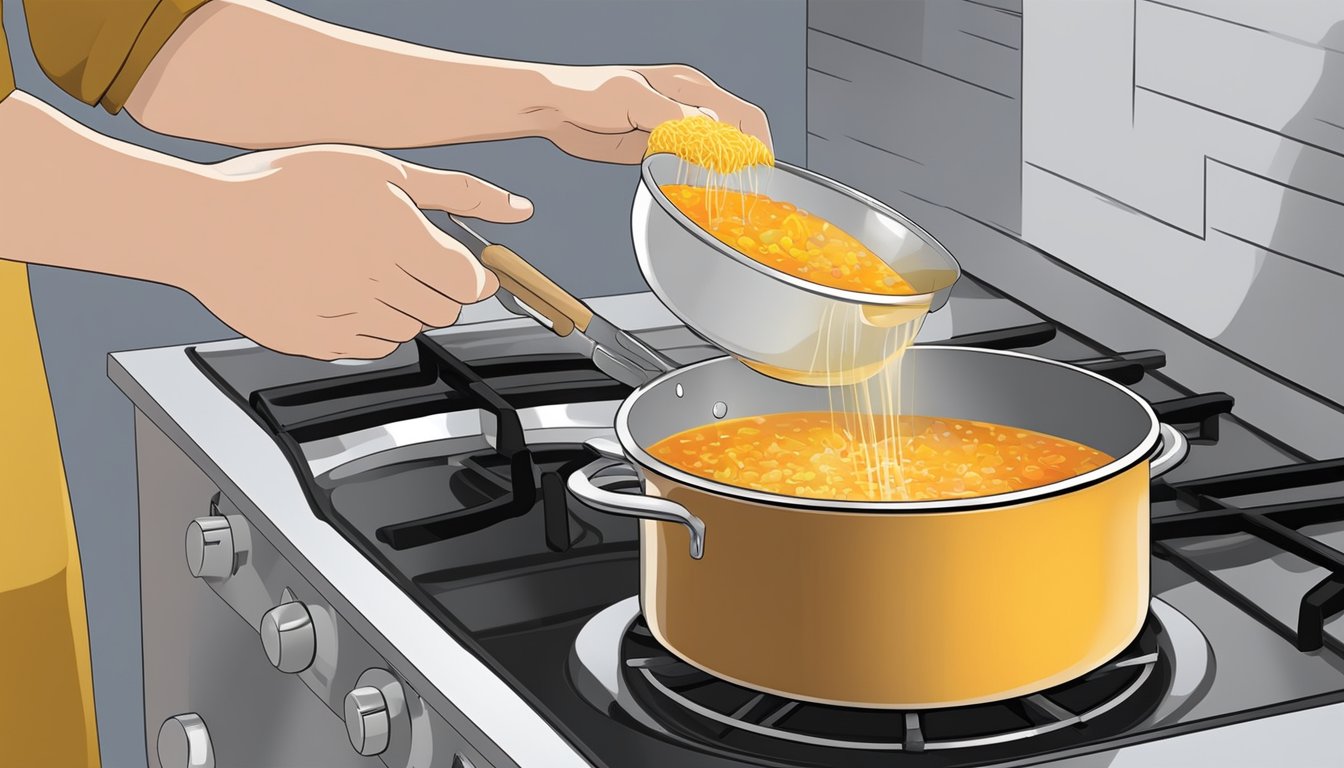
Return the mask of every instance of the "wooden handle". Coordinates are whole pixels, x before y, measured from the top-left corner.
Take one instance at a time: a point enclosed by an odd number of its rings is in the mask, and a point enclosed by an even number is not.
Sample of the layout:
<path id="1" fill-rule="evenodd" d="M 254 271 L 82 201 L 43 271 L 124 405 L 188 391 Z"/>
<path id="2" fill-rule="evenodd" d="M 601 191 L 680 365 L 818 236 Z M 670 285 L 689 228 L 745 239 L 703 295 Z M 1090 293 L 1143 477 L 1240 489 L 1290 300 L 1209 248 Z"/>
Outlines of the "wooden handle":
<path id="1" fill-rule="evenodd" d="M 510 249 L 501 245 L 488 245 L 481 252 L 481 263 L 496 274 L 502 286 L 524 303 L 551 321 L 553 331 L 560 336 L 568 336 L 576 327 L 581 331 L 586 331 L 593 315 L 589 308 L 552 281 Z"/>

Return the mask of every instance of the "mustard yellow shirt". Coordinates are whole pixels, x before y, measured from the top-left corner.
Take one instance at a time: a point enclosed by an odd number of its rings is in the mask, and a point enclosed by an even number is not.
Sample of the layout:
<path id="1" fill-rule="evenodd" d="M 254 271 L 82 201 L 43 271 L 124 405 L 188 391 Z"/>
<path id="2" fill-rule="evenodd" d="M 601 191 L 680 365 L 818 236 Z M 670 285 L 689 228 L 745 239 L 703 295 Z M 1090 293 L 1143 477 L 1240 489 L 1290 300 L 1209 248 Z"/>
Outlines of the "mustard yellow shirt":
<path id="1" fill-rule="evenodd" d="M 82 576 L 58 439 L 30 299 L 26 265 L 0 256 L 0 435 L 0 692 L 0 765 L 51 768 L 98 768 L 99 759 Z M 118 112 L 152 59 L 189 13 L 207 0 L 26 0 L 25 9 L 32 46 L 43 72 L 64 90 L 85 103 Z M 3 26 L 3 4 L 0 0 L 0 101 L 15 89 Z M 100 369 L 91 366 L 88 376 L 101 375 Z"/>

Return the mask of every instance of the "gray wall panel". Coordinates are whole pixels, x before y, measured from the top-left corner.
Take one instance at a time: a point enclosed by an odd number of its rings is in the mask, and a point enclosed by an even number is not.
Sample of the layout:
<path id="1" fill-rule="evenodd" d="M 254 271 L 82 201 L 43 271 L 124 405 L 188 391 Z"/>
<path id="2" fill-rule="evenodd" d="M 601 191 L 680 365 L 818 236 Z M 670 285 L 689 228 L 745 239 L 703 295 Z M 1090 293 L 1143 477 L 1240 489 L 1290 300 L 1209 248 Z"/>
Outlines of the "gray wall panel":
<path id="1" fill-rule="evenodd" d="M 1020 226 L 1020 14 L 963 0 L 876 2 L 860 0 L 815 0 L 809 5 L 808 96 L 809 166 L 884 199 L 903 192 L 951 206 L 1014 232 Z"/>
<path id="2" fill-rule="evenodd" d="M 886 2 L 871 0 L 815 0 L 809 5 L 809 27 L 900 58 L 931 70 L 1011 96 L 1019 94 L 1018 51 L 1020 47 L 1021 19 L 1018 13 L 963 0 L 891 0 Z"/>
<path id="3" fill-rule="evenodd" d="M 1319 42 L 1321 30 L 1339 21 L 1339 0 L 1158 0 L 1164 5 L 1259 30 L 1278 36 L 1314 45 Z"/>
<path id="4" fill-rule="evenodd" d="M 870 0 L 812 0 L 808 5 L 808 26 L 866 46 L 888 51 L 899 51 L 902 56 L 915 61 L 922 61 L 925 43 L 924 26 L 927 3 L 907 0 L 896 0 L 889 2 Z"/>
<path id="5" fill-rule="evenodd" d="M 1226 380 L 1228 389 L 1240 386 L 1261 427 L 1274 431 L 1263 383 L 1279 375 L 1301 390 L 1282 402 L 1314 404 L 1280 423 L 1307 424 L 1306 412 L 1344 401 L 1344 367 L 1335 356 L 1317 356 L 1341 321 L 1340 204 L 1344 199 L 1344 79 L 1334 71 L 1344 52 L 1344 7 L 1337 2 L 1237 0 L 1057 0 L 863 3 L 814 0 L 809 13 L 809 164 L 894 204 L 909 206 L 911 196 L 1021 236 L 1042 251 L 1258 366 L 1265 375 Z M 994 84 L 1014 66 L 992 54 L 955 54 L 967 39 L 1018 57 L 1020 90 Z M 1006 243 L 1004 248 L 958 254 L 972 271 L 1003 274 L 996 252 L 1018 253 Z M 966 97 L 971 85 L 1021 96 L 1002 108 Z M 1021 291 L 1025 300 L 1049 305 L 1047 288 Z M 1023 161 L 1016 172 L 1004 169 L 1004 159 Z M 1099 321 L 1062 317 L 1097 330 Z M 1020 211 L 1020 219 L 1004 221 L 1004 212 Z"/>
<path id="6" fill-rule="evenodd" d="M 1036 246 L 1317 397 L 1344 405 L 1344 367 L 1336 356 L 1315 352 L 1329 347 L 1344 316 L 1339 240 L 1344 178 L 1344 6 L 1305 2 L 1267 4 L 1175 2 L 1192 10 L 1146 0 L 1027 0 L 1024 8 L 1023 237 Z"/>
<path id="7" fill-rule="evenodd" d="M 1225 233 L 1320 268 L 1324 273 L 1316 277 L 1324 280 L 1330 272 L 1344 276 L 1344 250 L 1339 245 L 1344 242 L 1344 204 L 1315 193 L 1298 190 L 1245 171 L 1218 163 L 1210 163 L 1208 170 L 1208 229 Z"/>
<path id="8" fill-rule="evenodd" d="M 1344 99 L 1310 97 L 1318 90 L 1329 93 L 1344 92 L 1344 8 L 1330 24 L 1322 24 L 1314 33 L 1314 42 L 1302 41 L 1209 16 L 1148 2 L 1138 2 L 1135 34 L 1139 44 L 1135 65 L 1136 85 L 1331 151 L 1344 151 Z M 1292 16 L 1296 3 L 1290 3 L 1283 16 Z"/>

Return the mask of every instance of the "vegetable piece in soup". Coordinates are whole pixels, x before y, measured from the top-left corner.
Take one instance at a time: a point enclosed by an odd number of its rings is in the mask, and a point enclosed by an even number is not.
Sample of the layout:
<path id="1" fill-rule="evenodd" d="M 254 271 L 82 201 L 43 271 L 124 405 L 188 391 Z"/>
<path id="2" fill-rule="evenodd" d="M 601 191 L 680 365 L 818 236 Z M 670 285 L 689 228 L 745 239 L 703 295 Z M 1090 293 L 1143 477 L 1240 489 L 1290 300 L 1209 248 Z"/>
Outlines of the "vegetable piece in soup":
<path id="1" fill-rule="evenodd" d="M 694 475 L 743 488 L 779 495 L 855 501 L 891 501 L 969 498 L 1034 488 L 1074 477 L 1109 463 L 1112 457 L 1080 443 L 1034 431 L 976 421 L 917 416 L 874 418 L 856 413 L 795 412 L 724 420 L 680 432 L 653 444 L 649 453 L 664 463 Z"/>

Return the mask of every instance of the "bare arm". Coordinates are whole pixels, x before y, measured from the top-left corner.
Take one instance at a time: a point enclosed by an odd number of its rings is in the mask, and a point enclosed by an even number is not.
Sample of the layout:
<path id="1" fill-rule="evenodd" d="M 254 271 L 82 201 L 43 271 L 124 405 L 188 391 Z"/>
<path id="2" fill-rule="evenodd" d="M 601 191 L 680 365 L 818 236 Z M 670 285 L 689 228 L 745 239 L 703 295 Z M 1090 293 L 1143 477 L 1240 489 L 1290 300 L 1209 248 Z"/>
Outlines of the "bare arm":
<path id="1" fill-rule="evenodd" d="M 212 169 L 105 137 L 86 128 L 26 93 L 16 92 L 0 102 L 0 217 L 0 253 L 6 258 L 179 285 L 193 234 L 208 231 L 215 213 L 212 197 L 219 185 Z"/>
<path id="2" fill-rule="evenodd" d="M 703 108 L 769 141 L 769 129 L 760 110 L 723 90 L 690 67 L 576 67 L 511 61 L 441 51 L 328 24 L 260 0 L 214 0 L 190 16 L 162 48 L 134 89 L 125 106 L 138 121 L 155 131 L 250 148 L 289 146 L 326 141 L 386 148 L 423 146 L 533 136 L 546 137 L 569 153 L 593 159 L 632 163 L 640 158 L 649 132 L 656 124 Z"/>
<path id="3" fill-rule="evenodd" d="M 461 307 L 493 293 L 498 283 L 464 248 L 426 220 L 419 208 L 438 209 L 506 223 L 526 219 L 532 211 L 530 202 L 466 174 L 425 168 L 358 147 L 322 145 L 254 153 L 214 165 L 199 165 L 108 138 L 83 127 L 28 94 L 17 92 L 0 101 L 0 251 L 8 259 L 160 282 L 187 290 L 232 328 L 273 350 L 325 359 L 381 357 L 426 327 L 452 325 Z"/>

